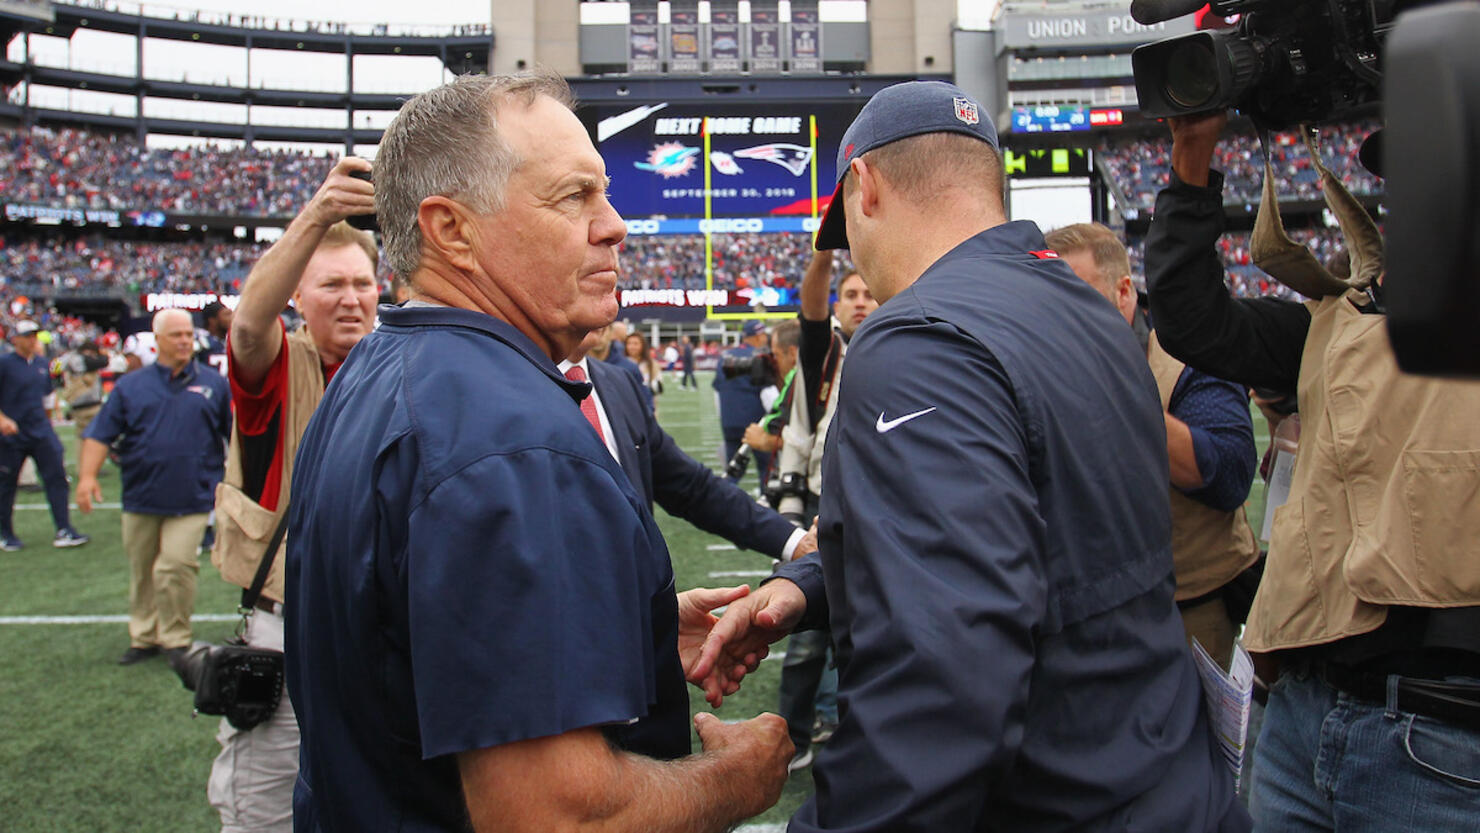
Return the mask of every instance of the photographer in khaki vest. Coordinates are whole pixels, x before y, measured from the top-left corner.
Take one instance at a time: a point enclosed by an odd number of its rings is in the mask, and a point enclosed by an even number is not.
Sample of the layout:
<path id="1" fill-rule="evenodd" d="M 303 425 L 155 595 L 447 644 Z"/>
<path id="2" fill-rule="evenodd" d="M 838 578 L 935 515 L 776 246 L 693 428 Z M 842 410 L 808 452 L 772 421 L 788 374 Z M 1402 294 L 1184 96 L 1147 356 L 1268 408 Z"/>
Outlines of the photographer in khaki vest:
<path id="1" fill-rule="evenodd" d="M 234 314 L 228 340 L 228 373 L 236 414 L 224 481 L 218 486 L 215 505 L 218 531 L 212 559 L 226 580 L 247 588 L 289 501 L 293 462 L 301 437 L 331 378 L 354 346 L 373 328 L 377 298 L 377 250 L 371 236 L 344 223 L 346 217 L 374 212 L 372 184 L 350 176 L 350 172 L 371 170 L 367 161 L 347 156 L 336 165 L 313 198 L 251 271 Z M 223 748 L 213 767 L 207 793 L 221 815 L 223 832 L 292 831 L 292 797 L 298 766 L 299 732 L 286 689 L 271 719 L 246 732 L 222 720 L 217 737 Z M 246 633 L 250 646 L 283 650 L 283 555 L 281 547 Z M 278 315 L 291 300 L 304 319 L 303 326 L 290 334 L 285 330 Z"/>
<path id="2" fill-rule="evenodd" d="M 1189 640 L 1196 639 L 1216 662 L 1229 668 L 1237 629 L 1243 623 L 1232 616 L 1219 591 L 1258 560 L 1261 550 L 1242 510 L 1254 477 L 1257 458 L 1246 389 L 1191 368 L 1168 355 L 1152 333 L 1146 332 L 1145 346 L 1164 412 L 1171 485 L 1172 549 L 1177 588 L 1175 596 Z M 1138 322 L 1136 293 L 1125 248 L 1109 227 L 1085 222 L 1046 233 L 1045 242 L 1087 283 L 1110 301 L 1133 328 Z"/>
<path id="3" fill-rule="evenodd" d="M 1271 691 L 1253 766 L 1250 809 L 1259 830 L 1460 830 L 1480 822 L 1480 501 L 1480 384 L 1412 376 L 1399 371 L 1388 339 L 1382 294 L 1382 238 L 1370 216 L 1321 162 L 1314 135 L 1306 138 L 1327 205 L 1340 223 L 1350 260 L 1349 275 L 1333 275 L 1285 234 L 1278 215 L 1277 183 L 1267 163 L 1263 195 L 1250 248 L 1256 265 L 1313 301 L 1230 298 L 1215 244 L 1223 229 L 1222 175 L 1209 169 L 1227 114 L 1215 113 L 1171 119 L 1173 178 L 1158 197 L 1145 249 L 1151 312 L 1166 351 L 1198 369 L 1254 387 L 1297 393 L 1303 426 L 1288 500 L 1274 515 L 1268 560 L 1243 638 Z"/>

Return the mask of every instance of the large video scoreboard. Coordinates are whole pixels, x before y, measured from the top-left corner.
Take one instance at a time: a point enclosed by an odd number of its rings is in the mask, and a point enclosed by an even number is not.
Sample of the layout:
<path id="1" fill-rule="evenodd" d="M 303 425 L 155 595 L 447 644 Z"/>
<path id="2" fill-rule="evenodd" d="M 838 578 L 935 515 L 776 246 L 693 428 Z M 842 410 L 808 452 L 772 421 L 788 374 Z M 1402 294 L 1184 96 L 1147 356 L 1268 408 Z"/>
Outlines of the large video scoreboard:
<path id="1" fill-rule="evenodd" d="M 816 196 L 824 207 L 836 183 L 835 161 L 840 137 L 863 104 L 853 103 L 700 104 L 659 102 L 630 106 L 597 106 L 582 115 L 593 129 L 611 181 L 611 201 L 623 218 L 811 217 Z"/>

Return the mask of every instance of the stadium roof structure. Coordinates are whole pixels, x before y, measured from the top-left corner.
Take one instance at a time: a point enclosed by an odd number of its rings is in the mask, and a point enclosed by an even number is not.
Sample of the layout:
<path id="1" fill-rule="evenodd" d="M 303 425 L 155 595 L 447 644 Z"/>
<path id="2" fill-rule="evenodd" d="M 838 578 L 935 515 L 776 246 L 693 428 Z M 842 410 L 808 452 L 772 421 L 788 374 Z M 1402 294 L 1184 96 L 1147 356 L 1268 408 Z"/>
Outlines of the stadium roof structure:
<path id="1" fill-rule="evenodd" d="M 203 12 L 169 18 L 120 9 L 128 5 L 109 2 L 107 6 L 53 3 L 49 19 L 0 4 L 0 44 L 31 33 L 70 39 L 79 30 L 88 29 L 134 36 L 142 46 L 145 37 L 230 47 L 344 55 L 348 59 L 358 55 L 437 57 L 449 71 L 460 74 L 488 70 L 495 39 L 489 24 L 436 27 L 361 25 Z M 399 109 L 405 95 L 354 92 L 352 60 L 346 60 L 346 91 L 329 92 L 235 86 L 146 78 L 139 60 L 132 75 L 120 75 L 18 62 L 0 58 L 0 85 L 31 84 L 151 98 L 358 111 L 391 111 Z M 357 144 L 378 143 L 380 129 L 328 128 L 230 123 L 145 117 L 141 106 L 134 117 L 28 107 L 24 103 L 0 102 L 0 116 L 24 122 L 63 122 L 113 130 L 133 130 L 140 138 L 151 133 L 238 139 Z"/>

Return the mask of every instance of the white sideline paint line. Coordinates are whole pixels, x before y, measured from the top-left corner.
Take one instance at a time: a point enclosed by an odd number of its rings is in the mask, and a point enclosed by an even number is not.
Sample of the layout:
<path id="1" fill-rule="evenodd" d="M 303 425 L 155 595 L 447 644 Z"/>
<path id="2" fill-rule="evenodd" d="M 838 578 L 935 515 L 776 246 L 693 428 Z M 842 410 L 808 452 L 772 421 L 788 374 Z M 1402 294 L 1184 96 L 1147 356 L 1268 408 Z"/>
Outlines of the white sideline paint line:
<path id="1" fill-rule="evenodd" d="M 711 552 L 724 551 L 731 551 L 738 550 L 737 546 L 733 544 L 712 544 L 710 545 L 706 545 L 706 550 Z"/>
<path id="2" fill-rule="evenodd" d="M 717 571 L 708 573 L 708 578 L 729 578 L 733 577 L 737 578 L 746 577 L 763 577 L 772 575 L 772 571 Z"/>
<path id="3" fill-rule="evenodd" d="M 785 833 L 787 825 L 783 823 L 776 824 L 754 824 L 744 825 L 734 828 L 734 833 Z"/>
<path id="4" fill-rule="evenodd" d="M 18 510 L 49 510 L 49 506 L 44 503 L 18 503 L 13 507 Z M 121 503 L 113 502 L 96 502 L 91 505 L 96 509 L 121 509 Z M 68 509 L 77 510 L 78 506 L 74 503 L 70 503 Z"/>
<path id="5" fill-rule="evenodd" d="M 129 620 L 128 615 L 74 615 L 70 616 L 0 616 L 0 626 L 9 625 L 49 625 L 126 624 Z M 193 622 L 233 622 L 241 617 L 237 614 L 198 614 L 191 617 Z"/>

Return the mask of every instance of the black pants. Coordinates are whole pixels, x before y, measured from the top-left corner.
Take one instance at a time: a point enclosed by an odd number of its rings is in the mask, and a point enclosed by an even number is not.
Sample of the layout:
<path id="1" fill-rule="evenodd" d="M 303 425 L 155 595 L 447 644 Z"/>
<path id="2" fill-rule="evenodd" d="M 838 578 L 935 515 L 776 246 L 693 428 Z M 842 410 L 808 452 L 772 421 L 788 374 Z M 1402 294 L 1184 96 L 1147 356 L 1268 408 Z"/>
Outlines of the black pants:
<path id="1" fill-rule="evenodd" d="M 62 446 L 55 433 L 49 429 L 44 437 L 23 437 L 16 435 L 0 441 L 0 534 L 13 538 L 12 516 L 21 468 L 27 456 L 35 461 L 39 476 L 43 483 L 54 524 L 58 531 L 70 527 L 68 484 L 65 471 Z"/>

